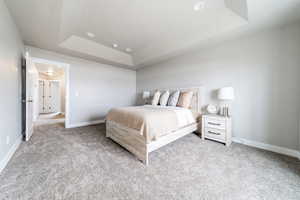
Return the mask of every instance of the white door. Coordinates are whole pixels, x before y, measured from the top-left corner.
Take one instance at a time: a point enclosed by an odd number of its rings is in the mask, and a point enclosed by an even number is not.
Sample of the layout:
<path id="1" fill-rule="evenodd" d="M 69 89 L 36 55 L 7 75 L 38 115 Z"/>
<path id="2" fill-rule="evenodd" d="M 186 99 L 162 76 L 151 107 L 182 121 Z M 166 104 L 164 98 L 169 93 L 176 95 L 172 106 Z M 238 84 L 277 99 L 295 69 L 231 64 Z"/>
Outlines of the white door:
<path id="1" fill-rule="evenodd" d="M 60 103 L 61 99 L 60 92 L 60 83 L 59 81 L 51 80 L 40 80 L 39 83 L 39 98 L 40 100 L 39 105 L 40 113 L 51 113 L 60 112 Z"/>
<path id="2" fill-rule="evenodd" d="M 39 80 L 39 113 L 46 113 L 46 109 L 44 105 L 45 105 L 45 89 L 44 91 L 45 85 L 45 81 L 43 80 Z"/>
<path id="3" fill-rule="evenodd" d="M 44 80 L 44 113 L 51 113 L 50 98 L 51 98 L 50 93 L 50 82 L 48 80 Z"/>
<path id="4" fill-rule="evenodd" d="M 34 105 L 33 103 L 34 99 L 35 81 L 34 83 L 37 74 L 36 70 L 33 65 L 29 56 L 27 59 L 26 57 L 26 122 L 25 135 L 25 139 L 27 142 L 30 138 L 33 132 L 33 127 Z"/>
<path id="5" fill-rule="evenodd" d="M 48 100 L 48 104 L 49 112 L 55 113 L 60 112 L 60 82 L 58 81 L 49 81 L 49 91 L 48 96 L 49 96 Z"/>

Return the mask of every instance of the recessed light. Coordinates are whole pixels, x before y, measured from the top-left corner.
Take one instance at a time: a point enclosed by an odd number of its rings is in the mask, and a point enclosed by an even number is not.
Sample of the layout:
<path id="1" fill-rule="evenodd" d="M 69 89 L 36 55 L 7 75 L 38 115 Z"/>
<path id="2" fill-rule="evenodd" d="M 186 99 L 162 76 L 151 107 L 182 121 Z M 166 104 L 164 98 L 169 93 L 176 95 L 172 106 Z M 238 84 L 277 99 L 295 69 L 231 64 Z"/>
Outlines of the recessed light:
<path id="1" fill-rule="evenodd" d="M 119 47 L 118 46 L 118 44 L 113 44 L 112 46 L 115 48 Z"/>
<path id="2" fill-rule="evenodd" d="M 27 58 L 29 58 L 29 53 L 30 52 L 26 51 L 25 56 Z"/>
<path id="3" fill-rule="evenodd" d="M 128 52 L 132 52 L 132 49 L 130 48 L 126 48 L 125 51 Z"/>
<path id="4" fill-rule="evenodd" d="M 52 76 L 54 72 L 52 68 L 50 68 L 46 71 L 46 75 L 47 74 L 51 76 Z"/>
<path id="5" fill-rule="evenodd" d="M 54 75 L 53 74 L 53 72 L 49 71 L 45 73 L 48 74 L 50 76 Z"/>
<path id="6" fill-rule="evenodd" d="M 204 0 L 202 1 L 197 2 L 194 6 L 194 10 L 197 11 L 198 11 L 205 8 L 205 4 L 206 4 Z"/>
<path id="7" fill-rule="evenodd" d="M 95 36 L 95 34 L 90 32 L 85 33 L 91 38 L 94 38 Z"/>

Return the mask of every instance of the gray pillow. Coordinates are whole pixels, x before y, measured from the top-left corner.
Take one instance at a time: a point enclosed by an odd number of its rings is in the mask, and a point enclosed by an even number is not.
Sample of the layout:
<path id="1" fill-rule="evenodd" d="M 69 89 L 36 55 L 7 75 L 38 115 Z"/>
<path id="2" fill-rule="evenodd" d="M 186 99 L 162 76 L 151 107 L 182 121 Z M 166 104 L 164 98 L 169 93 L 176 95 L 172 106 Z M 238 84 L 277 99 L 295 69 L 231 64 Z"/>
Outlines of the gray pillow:
<path id="1" fill-rule="evenodd" d="M 180 93 L 180 91 L 176 90 L 178 91 L 173 92 L 170 96 L 168 102 L 168 104 L 166 105 L 171 106 L 176 106 L 177 105 Z"/>

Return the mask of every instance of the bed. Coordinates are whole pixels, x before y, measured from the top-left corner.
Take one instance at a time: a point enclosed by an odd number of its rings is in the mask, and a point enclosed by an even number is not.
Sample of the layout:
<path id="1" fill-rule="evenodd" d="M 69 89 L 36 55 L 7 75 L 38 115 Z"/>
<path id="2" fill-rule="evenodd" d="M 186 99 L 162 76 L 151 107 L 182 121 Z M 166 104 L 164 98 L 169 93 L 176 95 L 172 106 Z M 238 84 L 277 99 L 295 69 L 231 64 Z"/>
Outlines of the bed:
<path id="1" fill-rule="evenodd" d="M 149 160 L 149 153 L 154 151 L 165 145 L 166 145 L 186 135 L 196 131 L 201 130 L 200 125 L 200 120 L 202 100 L 202 87 L 195 88 L 175 89 L 182 91 L 193 91 L 192 101 L 189 109 L 185 108 L 166 106 L 153 106 L 149 105 L 130 107 L 113 108 L 109 112 L 106 118 L 106 136 L 110 138 L 125 148 L 136 156 L 140 160 L 148 166 Z M 170 92 L 174 91 L 169 89 Z M 159 91 L 164 91 L 163 89 Z"/>

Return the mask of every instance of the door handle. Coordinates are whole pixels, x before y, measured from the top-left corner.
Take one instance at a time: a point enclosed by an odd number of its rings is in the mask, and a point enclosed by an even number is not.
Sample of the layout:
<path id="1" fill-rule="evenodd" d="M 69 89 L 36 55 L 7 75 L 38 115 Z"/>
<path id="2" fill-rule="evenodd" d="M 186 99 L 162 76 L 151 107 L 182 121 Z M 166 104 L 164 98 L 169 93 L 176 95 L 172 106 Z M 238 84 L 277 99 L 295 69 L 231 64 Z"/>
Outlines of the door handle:
<path id="1" fill-rule="evenodd" d="M 29 100 L 26 102 L 31 103 L 33 102 L 33 100 Z"/>

